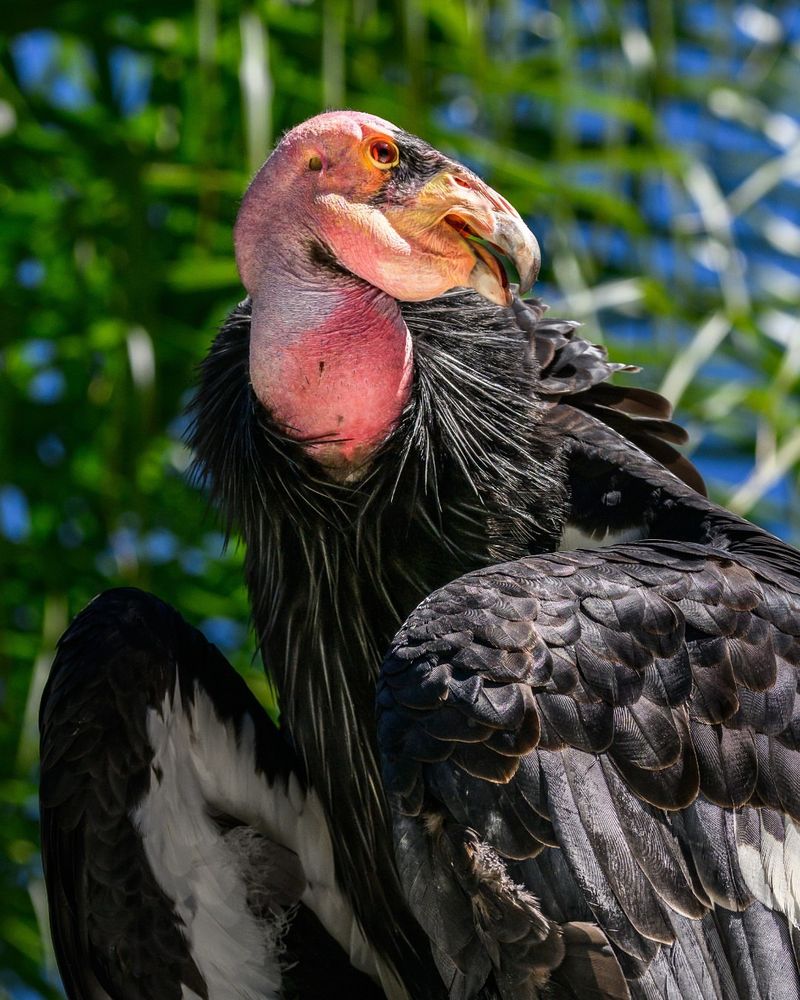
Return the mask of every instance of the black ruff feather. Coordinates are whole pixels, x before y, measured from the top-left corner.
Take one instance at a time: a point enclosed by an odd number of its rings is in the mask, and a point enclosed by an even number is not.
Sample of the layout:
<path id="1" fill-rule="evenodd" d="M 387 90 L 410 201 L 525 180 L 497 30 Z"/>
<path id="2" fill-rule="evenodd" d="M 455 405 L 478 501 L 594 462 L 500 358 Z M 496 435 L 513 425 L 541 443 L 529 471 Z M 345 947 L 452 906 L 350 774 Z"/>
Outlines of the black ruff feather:
<path id="1" fill-rule="evenodd" d="M 250 305 L 244 301 L 229 317 L 202 366 L 190 438 L 201 478 L 207 482 L 231 532 L 240 531 L 246 545 L 246 572 L 256 629 L 265 664 L 280 693 L 284 725 L 328 814 L 334 834 L 337 874 L 372 942 L 397 966 L 415 997 L 436 992 L 427 943 L 408 913 L 395 872 L 386 804 L 377 763 L 374 711 L 375 680 L 382 655 L 400 622 L 425 595 L 468 570 L 556 547 L 568 512 L 568 447 L 549 415 L 578 392 L 587 408 L 594 388 L 621 366 L 608 364 L 604 352 L 575 336 L 575 323 L 544 319 L 539 303 L 501 310 L 470 292 L 458 291 L 429 302 L 401 304 L 413 340 L 415 368 L 412 395 L 398 426 L 361 476 L 345 483 L 331 481 L 298 444 L 284 435 L 254 396 L 248 376 Z M 662 399 L 640 395 L 628 409 L 654 423 L 666 416 Z M 546 378 L 562 378 L 543 395 L 536 393 L 543 362 Z M 566 350 L 574 382 L 564 383 Z M 620 399 L 606 395 L 599 403 L 607 410 Z"/>

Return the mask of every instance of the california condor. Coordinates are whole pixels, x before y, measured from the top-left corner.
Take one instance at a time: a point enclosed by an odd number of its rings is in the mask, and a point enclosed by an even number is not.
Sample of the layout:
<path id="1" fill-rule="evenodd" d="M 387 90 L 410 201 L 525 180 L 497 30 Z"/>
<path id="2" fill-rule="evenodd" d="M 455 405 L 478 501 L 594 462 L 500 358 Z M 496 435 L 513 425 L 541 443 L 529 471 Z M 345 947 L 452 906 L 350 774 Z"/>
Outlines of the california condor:
<path id="1" fill-rule="evenodd" d="M 792 940 L 789 919 L 758 897 L 722 891 L 691 852 L 697 828 L 705 832 L 697 789 L 707 796 L 717 826 L 744 802 L 709 797 L 708 781 L 723 789 L 737 766 L 755 774 L 748 734 L 764 733 L 782 749 L 794 718 L 787 691 L 797 662 L 796 552 L 706 501 L 697 472 L 672 446 L 682 440 L 663 399 L 647 391 L 611 386 L 605 353 L 513 292 L 496 254 L 513 258 L 525 293 L 536 276 L 539 248 L 515 210 L 471 172 L 386 121 L 354 112 L 331 112 L 290 131 L 249 187 L 235 229 L 237 263 L 249 297 L 230 315 L 203 365 L 190 443 L 230 530 L 243 535 L 254 628 L 283 709 L 281 735 L 260 722 L 262 757 L 249 756 L 251 787 L 282 801 L 287 772 L 319 805 L 320 837 L 329 837 L 336 913 L 307 898 L 327 945 L 334 941 L 392 997 L 526 996 L 653 995 L 653 982 L 680 993 L 684 968 L 708 971 L 710 996 L 744 996 L 732 965 L 742 944 Z M 91 604 L 66 633 L 43 704 L 44 865 L 51 901 L 61 898 L 60 964 L 85 963 L 122 983 L 120 941 L 132 939 L 119 896 L 87 893 L 91 830 L 132 823 L 131 852 L 154 830 L 168 855 L 175 826 L 142 827 L 142 807 L 157 799 L 164 769 L 153 765 L 157 728 L 168 718 L 202 717 L 229 741 L 256 709 L 235 703 L 232 673 L 216 652 L 206 653 L 208 668 L 170 651 L 194 635 L 181 626 L 158 646 L 166 675 L 134 637 L 109 625 L 109 601 L 147 637 L 153 599 L 115 593 Z M 506 802 L 543 754 L 566 773 L 576 752 L 603 771 L 642 826 L 642 839 L 603 857 L 595 840 L 594 799 L 560 819 L 547 797 L 569 777 L 538 778 L 544 800 Z M 183 909 L 188 883 L 167 880 L 147 853 L 136 877 L 149 879 L 184 964 L 170 988 L 211 996 L 251 996 L 234 982 L 221 993 L 205 973 Z M 201 817 L 212 811 L 217 839 L 243 827 L 298 856 L 300 896 L 314 881 L 298 846 L 241 799 L 218 808 L 219 787 L 237 784 L 221 770 L 193 803 Z M 150 678 L 132 702 L 142 766 L 133 778 L 116 764 L 130 730 L 121 726 L 82 732 L 81 698 L 93 698 L 95 715 L 136 672 Z M 594 884 L 557 837 L 581 833 L 580 856 L 590 874 L 625 862 L 632 878 Z M 711 704 L 699 721 L 717 741 L 698 753 L 686 706 L 708 688 Z M 435 591 L 400 633 L 383 668 L 375 728 L 375 682 L 382 657 L 405 616 Z M 97 939 L 74 930 L 75 914 L 95 911 L 108 934 Z M 642 897 L 633 915 L 613 897 L 618 881 Z M 784 791 L 756 800 L 784 822 Z M 779 660 L 744 666 L 763 641 Z M 191 721 L 195 751 L 218 738 Z M 239 896 L 254 866 L 239 851 Z M 767 585 L 763 619 L 749 574 Z M 553 556 L 581 542 L 610 549 Z M 681 625 L 668 609 L 680 598 L 690 605 Z M 672 932 L 674 908 L 695 934 Z M 513 559 L 512 569 L 457 579 Z M 65 731 L 78 735 L 69 754 L 58 753 Z M 669 894 L 665 872 L 689 875 Z M 139 996 L 123 986 L 102 986 L 110 996 Z M 504 572 L 523 577 L 505 594 Z M 78 859 L 67 878 L 58 856 Z M 761 766 L 781 788 L 790 778 Z M 204 920 L 203 894 L 189 897 Z"/>

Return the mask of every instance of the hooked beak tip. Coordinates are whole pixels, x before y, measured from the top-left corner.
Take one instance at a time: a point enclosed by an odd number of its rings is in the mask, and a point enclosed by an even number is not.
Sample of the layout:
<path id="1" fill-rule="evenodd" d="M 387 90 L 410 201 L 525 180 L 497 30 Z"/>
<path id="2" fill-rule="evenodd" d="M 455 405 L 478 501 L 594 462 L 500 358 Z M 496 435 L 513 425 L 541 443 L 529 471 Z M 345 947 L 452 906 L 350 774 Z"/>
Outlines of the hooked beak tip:
<path id="1" fill-rule="evenodd" d="M 488 242 L 493 249 L 513 263 L 519 277 L 519 294 L 523 295 L 531 289 L 539 273 L 541 255 L 537 240 L 513 206 L 478 178 L 470 177 L 459 181 L 459 204 L 452 207 L 448 219 L 454 220 L 474 235 Z M 485 268 L 476 265 L 470 282 L 482 295 L 499 304 L 507 304 L 511 301 L 507 280 L 499 264 Z M 490 287 L 490 274 L 495 272 L 492 294 L 488 294 Z"/>
<path id="2" fill-rule="evenodd" d="M 517 271 L 519 280 L 518 293 L 520 297 L 530 291 L 539 273 L 541 257 L 538 242 L 517 215 L 511 217 L 505 216 L 501 220 L 496 218 L 494 229 L 489 239 L 494 249 L 512 262 Z M 514 296 L 509 287 L 506 271 L 501 262 L 480 247 L 475 247 L 476 261 L 470 276 L 470 286 L 485 298 L 501 306 L 509 306 Z"/>
<path id="3" fill-rule="evenodd" d="M 501 251 L 513 262 L 519 277 L 519 295 L 529 292 L 538 277 L 541 261 L 541 255 L 538 241 L 519 216 L 515 213 L 496 217 L 496 233 L 493 240 Z"/>

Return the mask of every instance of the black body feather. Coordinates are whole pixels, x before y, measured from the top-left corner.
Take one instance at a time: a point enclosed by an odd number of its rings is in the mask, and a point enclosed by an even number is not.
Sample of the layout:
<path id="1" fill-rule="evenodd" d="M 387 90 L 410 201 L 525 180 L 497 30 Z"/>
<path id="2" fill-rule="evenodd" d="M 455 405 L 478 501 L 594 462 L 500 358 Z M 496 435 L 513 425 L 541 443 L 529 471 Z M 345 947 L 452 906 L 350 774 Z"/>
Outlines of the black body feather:
<path id="1" fill-rule="evenodd" d="M 322 800 L 333 837 L 337 877 L 373 947 L 393 965 L 413 998 L 445 995 L 437 968 L 447 967 L 458 995 L 517 989 L 529 974 L 525 963 L 489 974 L 502 949 L 513 946 L 538 970 L 534 977 L 583 997 L 583 985 L 600 982 L 608 996 L 623 995 L 619 968 L 585 901 L 576 892 L 562 915 L 546 895 L 567 869 L 561 860 L 522 875 L 531 842 L 556 845 L 557 831 L 543 797 L 543 771 L 529 771 L 523 797 L 500 795 L 500 809 L 513 808 L 520 822 L 499 832 L 496 847 L 455 829 L 446 841 L 454 875 L 451 904 L 431 946 L 428 922 L 415 920 L 405 903 L 408 878 L 432 893 L 437 859 L 424 863 L 411 847 L 394 864 L 390 815 L 377 763 L 374 693 L 380 659 L 402 619 L 432 590 L 477 567 L 555 549 L 567 523 L 599 537 L 611 530 L 653 530 L 707 542 L 713 531 L 706 502 L 649 456 L 666 460 L 688 483 L 703 484 L 670 443 L 679 438 L 664 400 L 649 392 L 608 387 L 606 379 L 622 366 L 607 363 L 605 352 L 578 337 L 574 323 L 548 319 L 537 301 L 500 311 L 471 293 L 457 292 L 428 303 L 402 305 L 416 353 L 413 395 L 398 427 L 362 476 L 348 483 L 331 482 L 299 445 L 284 436 L 255 399 L 248 379 L 249 308 L 246 302 L 232 312 L 202 368 L 191 443 L 230 531 L 240 531 L 247 546 L 246 572 L 263 659 L 281 694 L 283 734 L 277 733 L 220 655 L 160 601 L 132 591 L 105 594 L 78 617 L 64 638 L 42 703 L 43 847 L 57 953 L 70 996 L 172 997 L 182 982 L 202 997 L 204 985 L 173 907 L 152 875 L 130 822 L 131 809 L 157 777 L 144 721 L 179 677 L 184 691 L 199 683 L 223 720 L 238 727 L 247 716 L 260 736 L 260 768 L 267 781 L 306 780 Z M 328 981 L 368 996 L 373 984 L 351 968 L 311 912 L 298 910 L 287 934 L 289 953 L 299 959 L 288 995 L 315 996 Z M 515 752 L 515 737 L 497 731 L 496 718 L 530 720 L 528 696 L 493 686 L 484 693 L 473 735 L 491 746 L 491 781 L 503 780 Z M 536 726 L 552 739 L 579 732 L 584 753 L 608 748 L 614 731 L 605 712 L 555 692 Z M 520 670 L 518 645 L 531 630 L 520 617 L 502 613 L 483 638 L 477 663 L 488 654 L 501 677 Z M 433 762 L 459 733 L 460 716 L 441 712 L 431 732 L 419 732 L 417 752 Z M 458 917 L 459 899 L 477 891 L 486 909 L 479 933 L 485 956 L 464 981 L 459 969 L 477 955 L 472 920 Z M 426 714 L 439 697 L 441 680 L 435 672 L 417 689 L 406 687 L 409 710 Z M 570 641 L 570 615 L 554 606 L 544 627 L 557 644 Z M 478 740 L 458 749 L 458 765 L 467 776 L 486 768 Z M 464 791 L 456 772 L 439 771 L 438 793 L 455 803 Z M 706 712 L 725 712 L 731 693 L 707 681 Z M 685 697 L 681 669 L 662 665 L 660 676 L 676 698 Z M 569 684 L 569 665 L 544 660 L 535 669 Z M 628 739 L 640 769 L 651 762 L 634 726 Z M 522 881 L 535 891 L 516 900 L 509 923 L 504 901 Z M 129 874 L 122 887 L 111 856 L 118 850 Z M 98 869 L 91 857 L 95 837 L 107 844 Z M 622 668 L 618 684 L 636 690 L 636 677 Z M 668 738 L 673 732 L 663 712 L 653 717 Z M 243 817 L 219 816 L 235 835 Z M 476 663 L 474 650 L 464 646 L 464 670 Z M 506 870 L 505 856 L 519 859 L 519 867 Z M 730 775 L 724 787 L 743 794 Z M 416 764 L 404 774 L 414 786 Z M 680 756 L 682 735 L 671 736 Z M 536 737 L 525 723 L 524 740 Z"/>
<path id="2" fill-rule="evenodd" d="M 403 314 L 414 339 L 415 369 L 413 395 L 398 426 L 361 479 L 343 485 L 327 478 L 298 444 L 282 435 L 254 397 L 248 378 L 249 306 L 244 302 L 225 324 L 202 368 L 191 441 L 202 473 L 232 532 L 238 530 L 245 540 L 247 580 L 264 661 L 280 692 L 283 726 L 328 812 L 334 835 L 338 876 L 374 945 L 395 964 L 415 997 L 438 992 L 424 937 L 406 910 L 393 862 L 386 804 L 378 770 L 374 721 L 374 683 L 381 656 L 402 618 L 431 590 L 473 568 L 557 547 L 566 520 L 582 511 L 569 512 L 570 447 L 554 416 L 576 395 L 581 409 L 566 407 L 577 427 L 605 427 L 603 420 L 627 399 L 624 389 L 595 399 L 591 391 L 619 367 L 575 335 L 575 323 L 544 319 L 544 309 L 536 302 L 501 311 L 470 292 L 456 292 L 427 303 L 402 304 Z M 670 432 L 663 399 L 631 395 L 631 409 L 652 419 L 639 430 L 643 443 L 656 449 Z M 654 462 L 648 466 L 650 502 L 674 478 Z M 609 477 L 608 469 L 597 468 L 596 478 Z"/>
<path id="3" fill-rule="evenodd" d="M 675 482 L 664 490 L 652 524 L 670 529 L 673 539 L 530 557 L 479 571 L 447 585 L 422 603 L 402 628 L 383 667 L 378 692 L 380 745 L 404 887 L 412 909 L 439 946 L 437 963 L 454 996 L 472 996 L 492 978 L 503 998 L 581 996 L 738 998 L 800 996 L 800 968 L 794 955 L 800 878 L 800 765 L 798 679 L 800 675 L 800 553 Z M 499 867 L 508 881 L 495 907 L 497 928 L 486 941 L 484 893 L 475 885 L 454 893 L 460 867 L 482 851 L 487 879 Z M 587 921 L 587 904 L 598 935 L 579 991 L 569 952 L 573 921 Z M 534 955 L 525 939 L 503 936 L 533 893 L 543 947 Z M 426 865 L 428 885 L 423 891 L 411 876 L 416 865 Z M 460 927 L 457 942 L 436 934 L 441 926 Z M 549 896 L 556 861 L 560 872 L 556 898 Z M 596 427 L 596 439 L 615 434 Z"/>

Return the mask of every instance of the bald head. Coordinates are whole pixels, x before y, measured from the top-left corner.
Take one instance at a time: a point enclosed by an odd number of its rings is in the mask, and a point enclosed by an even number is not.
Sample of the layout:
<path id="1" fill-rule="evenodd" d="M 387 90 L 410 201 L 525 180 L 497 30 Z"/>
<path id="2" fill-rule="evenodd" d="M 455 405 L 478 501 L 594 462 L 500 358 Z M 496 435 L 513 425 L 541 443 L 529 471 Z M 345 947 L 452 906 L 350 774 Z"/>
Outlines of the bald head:
<path id="1" fill-rule="evenodd" d="M 314 117 L 287 133 L 254 179 L 243 200 L 235 230 L 236 260 L 245 286 L 254 299 L 264 296 L 273 258 L 278 254 L 284 267 L 304 268 L 310 252 L 319 259 L 319 248 L 343 269 L 401 301 L 433 298 L 453 287 L 470 285 L 492 300 L 504 305 L 510 300 L 505 273 L 493 255 L 474 239 L 480 237 L 515 258 L 523 283 L 531 285 L 538 267 L 538 245 L 514 209 L 470 171 L 382 118 L 355 111 L 333 111 Z"/>
<path id="2" fill-rule="evenodd" d="M 244 198 L 235 229 L 237 264 L 252 301 L 250 341 L 250 380 L 256 395 L 278 423 L 333 475 L 355 476 L 395 427 L 410 396 L 413 373 L 413 345 L 397 301 L 431 299 L 457 286 L 470 286 L 501 306 L 510 302 L 510 292 L 503 267 L 480 239 L 515 258 L 524 285 L 532 282 L 538 266 L 538 246 L 514 209 L 475 175 L 428 144 L 380 118 L 357 112 L 339 111 L 317 116 L 287 133 L 253 181 Z"/>

